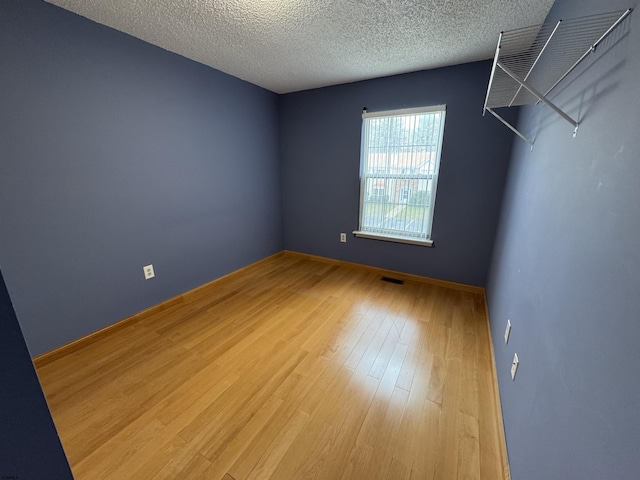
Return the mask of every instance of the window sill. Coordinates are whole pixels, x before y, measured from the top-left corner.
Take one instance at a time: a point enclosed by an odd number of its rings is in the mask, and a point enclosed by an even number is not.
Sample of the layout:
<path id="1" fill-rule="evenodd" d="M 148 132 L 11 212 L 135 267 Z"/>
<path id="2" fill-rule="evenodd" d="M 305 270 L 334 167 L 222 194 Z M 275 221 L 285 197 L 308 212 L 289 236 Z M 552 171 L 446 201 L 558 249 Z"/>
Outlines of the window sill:
<path id="1" fill-rule="evenodd" d="M 351 232 L 357 237 L 378 240 L 422 246 L 433 247 L 433 240 L 423 240 L 413 239 L 402 237 L 385 234 L 377 234 L 368 232 L 358 231 Z"/>

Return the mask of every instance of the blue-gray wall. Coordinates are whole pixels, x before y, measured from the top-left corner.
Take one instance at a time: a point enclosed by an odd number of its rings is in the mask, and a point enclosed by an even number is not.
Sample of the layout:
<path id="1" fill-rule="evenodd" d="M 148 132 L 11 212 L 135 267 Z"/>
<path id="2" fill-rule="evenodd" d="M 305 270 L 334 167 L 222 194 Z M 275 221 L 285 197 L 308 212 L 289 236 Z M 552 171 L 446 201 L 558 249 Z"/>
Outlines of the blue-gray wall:
<path id="1" fill-rule="evenodd" d="M 277 95 L 37 0 L 0 1 L 0 263 L 31 353 L 37 355 L 283 249 L 277 130 Z M 142 267 L 152 262 L 157 278 L 145 282 Z"/>
<path id="2" fill-rule="evenodd" d="M 616 480 L 640 478 L 640 48 L 640 12 L 636 11 L 572 77 L 552 99 L 582 122 L 576 139 L 571 138 L 572 127 L 542 105 L 521 110 L 520 129 L 537 137 L 533 152 L 520 140 L 515 145 L 491 269 L 488 297 L 509 456 L 514 480 Z M 554 20 L 628 8 L 628 1 L 557 0 L 548 18 Z M 518 352 L 520 364 L 515 383 L 510 380 L 509 370 L 513 353 Z M 507 317 L 514 324 L 508 346 L 502 337 Z"/>
<path id="3" fill-rule="evenodd" d="M 26 345 L 0 271 L 0 449 L 0 479 L 72 479 L 72 475 L 44 397 Z"/>
<path id="4" fill-rule="evenodd" d="M 480 116 L 491 66 L 488 61 L 452 67 L 396 76 L 283 95 L 279 100 L 281 164 L 285 249 L 469 284 L 484 286 L 486 280 L 513 136 L 495 120 Z M 350 233 L 358 228 L 360 139 L 362 107 L 375 111 L 446 103 L 447 113 L 433 227 L 435 249 L 354 237 Z M 339 242 L 339 232 L 348 232 L 346 245 Z"/>

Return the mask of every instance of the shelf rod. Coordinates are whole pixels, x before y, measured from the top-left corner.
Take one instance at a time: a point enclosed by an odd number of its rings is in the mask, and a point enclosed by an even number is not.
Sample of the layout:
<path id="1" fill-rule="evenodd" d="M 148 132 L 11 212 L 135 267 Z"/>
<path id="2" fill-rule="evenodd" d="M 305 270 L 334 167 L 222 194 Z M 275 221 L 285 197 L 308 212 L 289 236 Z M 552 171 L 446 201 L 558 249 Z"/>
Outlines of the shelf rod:
<path id="1" fill-rule="evenodd" d="M 487 109 L 487 105 L 489 98 L 496 69 L 496 67 L 498 62 L 501 45 L 503 35 L 502 31 L 499 36 L 499 37 L 493 64 L 486 96 L 483 111 L 483 117 Z"/>
<path id="2" fill-rule="evenodd" d="M 508 128 L 522 139 L 528 143 L 532 148 L 534 143 L 521 133 L 507 121 L 504 119 L 490 108 L 486 108 L 486 111 L 488 111 Z"/>
<path id="3" fill-rule="evenodd" d="M 573 71 L 582 60 L 591 53 L 595 51 L 596 47 L 631 13 L 633 9 L 631 7 L 625 11 L 603 35 L 571 66 L 547 91 L 544 96 L 548 95 L 561 81 Z"/>
<path id="4" fill-rule="evenodd" d="M 562 22 L 560 19 L 551 33 L 545 43 L 543 47 L 537 56 L 524 79 L 525 83 L 527 81 L 533 70 L 543 54 Z M 508 106 L 511 107 L 513 103 L 522 89 L 522 85 L 520 85 L 516 93 L 513 97 Z"/>
<path id="5" fill-rule="evenodd" d="M 564 119 L 575 127 L 576 131 L 580 124 L 564 112 L 552 102 L 549 100 L 541 93 L 531 86 L 525 82 L 521 80 L 512 72 L 500 62 L 496 63 L 505 73 L 539 99 L 539 100 L 544 102 Z"/>

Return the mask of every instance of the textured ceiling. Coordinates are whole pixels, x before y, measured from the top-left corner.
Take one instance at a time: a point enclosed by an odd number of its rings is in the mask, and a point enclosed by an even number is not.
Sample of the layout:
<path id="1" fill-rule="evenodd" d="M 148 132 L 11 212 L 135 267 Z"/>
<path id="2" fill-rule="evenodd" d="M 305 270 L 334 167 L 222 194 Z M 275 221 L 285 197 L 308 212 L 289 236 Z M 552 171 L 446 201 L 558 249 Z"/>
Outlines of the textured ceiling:
<path id="1" fill-rule="evenodd" d="M 278 93 L 283 93 L 486 59 L 493 56 L 499 32 L 543 22 L 554 0 L 46 0 L 51 3 L 166 49 Z"/>

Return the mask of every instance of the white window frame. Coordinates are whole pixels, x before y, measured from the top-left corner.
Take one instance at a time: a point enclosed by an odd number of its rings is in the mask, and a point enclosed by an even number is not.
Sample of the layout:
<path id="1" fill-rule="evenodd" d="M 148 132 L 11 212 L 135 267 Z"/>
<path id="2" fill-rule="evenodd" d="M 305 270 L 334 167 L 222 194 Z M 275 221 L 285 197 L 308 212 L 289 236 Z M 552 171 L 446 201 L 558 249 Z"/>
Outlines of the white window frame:
<path id="1" fill-rule="evenodd" d="M 375 112 L 363 111 L 363 119 L 361 141 L 359 229 L 352 233 L 358 237 L 427 246 L 433 246 L 432 231 L 433 218 L 443 139 L 446 113 L 446 105 L 431 106 Z M 417 166 L 412 164 L 410 169 L 397 165 L 400 171 L 391 173 L 387 164 L 387 173 L 381 174 L 379 165 L 375 167 L 369 167 L 368 163 L 371 156 L 369 143 L 370 119 L 408 116 L 426 113 L 441 113 L 441 119 L 439 127 L 437 144 L 435 150 L 435 158 L 431 160 L 433 167 L 426 172 L 415 171 Z M 426 227 L 424 232 L 407 231 L 406 216 L 404 229 L 385 228 L 384 224 L 376 225 L 366 225 L 364 215 L 367 206 L 371 207 L 372 202 L 368 198 L 371 193 L 367 188 L 367 182 L 372 183 L 380 180 L 387 181 L 431 181 L 432 185 L 428 198 L 428 205 L 424 205 L 421 220 Z M 412 169 L 415 173 L 405 173 Z M 418 190 L 411 188 L 414 193 Z M 385 186 L 389 193 L 389 187 Z"/>

